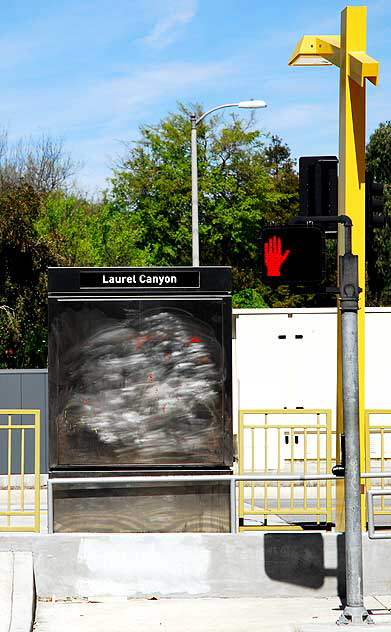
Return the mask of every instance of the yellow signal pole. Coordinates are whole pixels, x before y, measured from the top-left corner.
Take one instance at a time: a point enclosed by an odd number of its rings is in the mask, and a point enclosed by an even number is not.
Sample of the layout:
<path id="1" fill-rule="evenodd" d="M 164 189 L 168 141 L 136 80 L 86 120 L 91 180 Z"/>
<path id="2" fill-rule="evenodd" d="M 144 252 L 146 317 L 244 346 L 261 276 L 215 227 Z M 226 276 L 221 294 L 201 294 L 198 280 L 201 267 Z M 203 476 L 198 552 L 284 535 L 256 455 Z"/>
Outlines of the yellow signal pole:
<path id="1" fill-rule="evenodd" d="M 339 127 L 339 190 L 338 195 L 339 213 L 349 215 L 353 222 L 352 239 L 352 252 L 358 256 L 359 285 L 362 289 L 359 300 L 358 325 L 359 401 L 360 437 L 360 461 L 361 471 L 365 470 L 365 446 L 366 442 L 365 411 L 365 367 L 364 346 L 365 308 L 365 105 L 366 93 L 365 78 L 377 86 L 379 70 L 379 63 L 366 54 L 366 7 L 361 7 L 347 7 L 342 11 L 340 36 L 305 36 L 299 41 L 289 62 L 290 66 L 319 65 L 334 65 L 340 68 Z M 337 420 L 337 456 L 339 452 L 339 436 L 343 431 L 341 317 L 338 311 Z M 340 480 L 337 484 L 337 504 L 336 529 L 344 531 L 343 498 L 343 484 Z M 339 225 L 338 242 L 338 254 L 344 254 L 344 238 L 343 227 Z M 364 491 L 362 486 L 362 512 L 365 512 Z M 362 523 L 365 524 L 364 513 Z"/>

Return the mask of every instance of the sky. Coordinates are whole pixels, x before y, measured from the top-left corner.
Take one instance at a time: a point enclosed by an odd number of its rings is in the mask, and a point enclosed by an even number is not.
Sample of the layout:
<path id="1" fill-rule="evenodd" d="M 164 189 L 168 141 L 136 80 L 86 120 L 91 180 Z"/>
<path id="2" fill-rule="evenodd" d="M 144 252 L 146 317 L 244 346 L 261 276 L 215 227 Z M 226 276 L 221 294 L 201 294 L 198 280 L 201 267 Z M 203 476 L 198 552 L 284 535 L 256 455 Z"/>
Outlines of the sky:
<path id="1" fill-rule="evenodd" d="M 114 162 L 123 152 L 123 142 L 137 140 L 140 125 L 155 124 L 177 108 L 178 101 L 185 104 L 201 103 L 204 111 L 221 104 L 256 98 L 267 101 L 267 109 L 255 110 L 255 125 L 259 130 L 279 135 L 288 144 L 295 160 L 304 155 L 338 155 L 338 114 L 339 70 L 334 67 L 288 67 L 287 62 L 298 40 L 305 34 L 340 34 L 340 14 L 346 4 L 337 0 L 235 0 L 33 0 L 19 0 L 13 4 L 0 0 L 3 5 L 0 33 L 0 127 L 7 130 L 10 143 L 47 134 L 62 141 L 65 149 L 81 166 L 77 175 L 79 187 L 93 196 L 108 186 Z M 391 119 L 391 0 L 367 0 L 367 53 L 380 61 L 379 86 L 367 85 L 367 139 L 380 122 Z M 236 110 L 246 119 L 250 111 Z M 353 0 L 349 6 L 362 6 Z"/>

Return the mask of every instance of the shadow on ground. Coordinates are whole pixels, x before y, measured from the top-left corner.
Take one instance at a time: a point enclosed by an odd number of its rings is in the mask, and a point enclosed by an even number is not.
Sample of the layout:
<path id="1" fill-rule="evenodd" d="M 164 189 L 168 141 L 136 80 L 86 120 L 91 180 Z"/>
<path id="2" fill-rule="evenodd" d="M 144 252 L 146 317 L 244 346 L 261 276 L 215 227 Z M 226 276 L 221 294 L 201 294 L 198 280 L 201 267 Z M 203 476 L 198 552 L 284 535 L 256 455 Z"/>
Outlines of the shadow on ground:
<path id="1" fill-rule="evenodd" d="M 323 585 L 326 577 L 335 577 L 337 582 L 337 593 L 343 605 L 345 604 L 346 594 L 345 569 L 345 553 L 344 534 L 338 535 L 336 539 L 337 553 L 337 569 L 326 569 L 324 562 L 324 542 L 321 533 L 291 533 L 266 533 L 264 537 L 264 557 L 265 571 L 268 577 L 273 580 L 319 590 Z"/>

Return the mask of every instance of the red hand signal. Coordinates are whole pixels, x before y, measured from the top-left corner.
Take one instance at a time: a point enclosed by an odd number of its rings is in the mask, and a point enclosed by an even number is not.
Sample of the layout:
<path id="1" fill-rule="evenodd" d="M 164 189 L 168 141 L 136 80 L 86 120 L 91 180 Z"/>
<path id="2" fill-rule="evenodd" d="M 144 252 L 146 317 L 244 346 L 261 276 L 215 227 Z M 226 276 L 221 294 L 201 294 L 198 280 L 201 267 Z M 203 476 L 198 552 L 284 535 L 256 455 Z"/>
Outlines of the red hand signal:
<path id="1" fill-rule="evenodd" d="M 281 237 L 274 236 L 269 239 L 264 245 L 264 258 L 267 271 L 267 276 L 276 277 L 281 275 L 281 267 L 284 262 L 290 253 L 290 250 L 286 250 L 283 255 L 282 250 Z"/>

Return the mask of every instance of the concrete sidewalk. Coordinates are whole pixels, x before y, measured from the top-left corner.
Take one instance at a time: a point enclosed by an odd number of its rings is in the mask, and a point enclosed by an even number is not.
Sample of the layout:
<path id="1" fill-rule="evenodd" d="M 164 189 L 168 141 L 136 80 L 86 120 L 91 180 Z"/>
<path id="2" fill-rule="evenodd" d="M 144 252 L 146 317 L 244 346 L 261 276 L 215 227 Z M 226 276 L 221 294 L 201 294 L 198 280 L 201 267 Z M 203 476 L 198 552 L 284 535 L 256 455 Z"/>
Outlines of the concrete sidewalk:
<path id="1" fill-rule="evenodd" d="M 341 612 L 341 605 L 338 598 L 241 598 L 219 599 L 215 598 L 193 599 L 116 599 L 102 598 L 86 600 L 52 601 L 38 601 L 34 632 L 64 632 L 70 630 L 74 632 L 247 632 L 319 632 L 342 629 L 335 623 Z M 366 596 L 364 605 L 372 611 L 376 626 L 375 631 L 391 631 L 391 596 Z M 363 630 L 362 626 L 349 625 L 348 630 Z"/>

